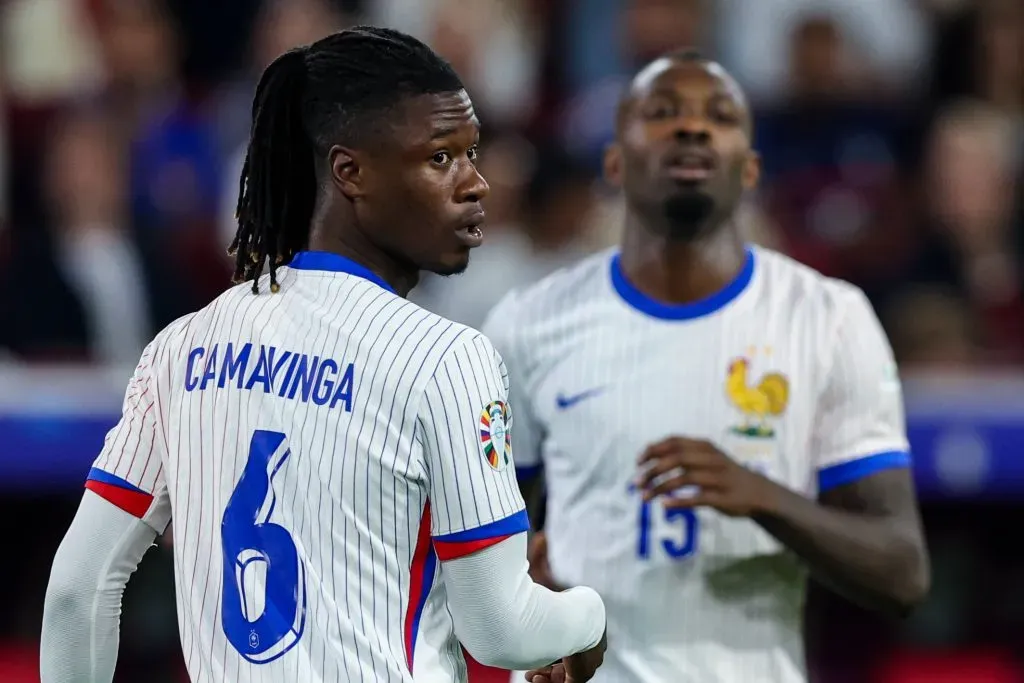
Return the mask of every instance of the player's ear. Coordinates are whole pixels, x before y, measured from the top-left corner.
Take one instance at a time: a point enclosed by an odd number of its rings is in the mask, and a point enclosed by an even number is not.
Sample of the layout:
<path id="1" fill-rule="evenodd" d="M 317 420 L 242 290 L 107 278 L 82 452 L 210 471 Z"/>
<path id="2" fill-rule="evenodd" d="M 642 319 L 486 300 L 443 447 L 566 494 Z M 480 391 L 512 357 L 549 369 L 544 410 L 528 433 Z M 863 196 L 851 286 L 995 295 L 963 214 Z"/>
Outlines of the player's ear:
<path id="1" fill-rule="evenodd" d="M 622 186 L 622 152 L 621 147 L 618 142 L 613 142 L 606 147 L 603 159 L 603 167 L 604 177 L 607 183 L 612 186 L 618 188 Z"/>
<path id="2" fill-rule="evenodd" d="M 328 152 L 328 160 L 331 182 L 340 190 L 343 195 L 352 200 L 362 197 L 365 193 L 365 172 L 358 156 L 354 150 L 338 145 L 333 145 Z"/>
<path id="3" fill-rule="evenodd" d="M 761 159 L 759 154 L 752 150 L 748 154 L 743 168 L 742 181 L 744 189 L 749 190 L 755 189 L 758 186 L 761 174 Z"/>

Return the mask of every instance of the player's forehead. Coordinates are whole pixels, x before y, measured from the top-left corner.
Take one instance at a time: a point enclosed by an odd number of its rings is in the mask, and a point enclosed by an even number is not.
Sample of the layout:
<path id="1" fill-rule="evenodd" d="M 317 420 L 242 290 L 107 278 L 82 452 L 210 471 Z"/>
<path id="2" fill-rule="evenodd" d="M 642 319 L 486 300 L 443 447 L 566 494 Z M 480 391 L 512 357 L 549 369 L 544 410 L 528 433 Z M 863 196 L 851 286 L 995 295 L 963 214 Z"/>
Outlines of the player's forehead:
<path id="1" fill-rule="evenodd" d="M 457 91 L 413 96 L 406 99 L 401 105 L 394 129 L 394 133 L 398 141 L 405 147 L 415 148 L 433 144 L 441 140 L 455 138 L 462 142 L 479 137 L 479 122 L 472 101 L 464 89 Z"/>
<path id="2" fill-rule="evenodd" d="M 665 96 L 677 99 L 697 99 L 724 98 L 732 101 L 741 108 L 746 108 L 746 99 L 740 86 L 722 66 L 714 62 L 696 59 L 682 59 L 671 57 L 664 57 L 650 63 L 636 75 L 631 83 L 629 94 L 631 99 L 639 102 L 654 97 Z"/>

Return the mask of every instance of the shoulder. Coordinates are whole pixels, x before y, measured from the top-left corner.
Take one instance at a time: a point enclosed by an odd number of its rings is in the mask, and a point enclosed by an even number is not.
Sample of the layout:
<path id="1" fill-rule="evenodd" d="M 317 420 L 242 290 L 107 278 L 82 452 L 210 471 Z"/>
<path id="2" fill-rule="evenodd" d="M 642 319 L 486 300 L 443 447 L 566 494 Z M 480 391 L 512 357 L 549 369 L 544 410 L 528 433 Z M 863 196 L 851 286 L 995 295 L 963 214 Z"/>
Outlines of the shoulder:
<path id="1" fill-rule="evenodd" d="M 184 315 L 171 322 L 158 332 L 147 348 L 146 353 L 150 355 L 158 362 L 175 358 L 183 352 L 187 352 L 186 345 L 190 346 L 205 339 L 226 311 L 232 310 L 250 300 L 255 300 L 259 297 L 278 296 L 272 294 L 267 290 L 268 284 L 261 282 L 261 293 L 257 295 L 251 292 L 251 283 L 236 284 L 224 291 L 203 308 Z"/>
<path id="2" fill-rule="evenodd" d="M 762 272 L 762 287 L 771 304 L 771 308 L 788 315 L 797 315 L 814 321 L 828 331 L 835 332 L 850 315 L 858 316 L 868 312 L 873 316 L 873 309 L 863 291 L 851 283 L 825 275 L 818 271 L 776 251 L 760 247 L 753 248 Z"/>

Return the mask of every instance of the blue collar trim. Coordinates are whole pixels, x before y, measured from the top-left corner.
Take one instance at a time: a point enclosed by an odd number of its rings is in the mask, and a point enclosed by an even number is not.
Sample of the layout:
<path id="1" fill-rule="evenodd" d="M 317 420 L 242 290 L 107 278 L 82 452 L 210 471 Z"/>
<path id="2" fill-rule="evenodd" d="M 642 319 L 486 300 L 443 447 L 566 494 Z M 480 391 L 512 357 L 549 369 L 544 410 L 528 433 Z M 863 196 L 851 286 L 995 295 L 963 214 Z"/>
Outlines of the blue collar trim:
<path id="1" fill-rule="evenodd" d="M 611 261 L 610 272 L 612 285 L 619 296 L 631 307 L 647 315 L 664 320 L 689 320 L 707 316 L 720 310 L 734 300 L 745 290 L 752 280 L 755 268 L 755 259 L 753 250 L 747 247 L 745 265 L 732 281 L 716 293 L 697 301 L 681 304 L 670 304 L 653 299 L 636 288 L 626 277 L 621 267 L 620 254 L 616 253 Z"/>
<path id="2" fill-rule="evenodd" d="M 346 273 L 369 281 L 393 293 L 395 289 L 382 278 L 365 266 L 338 254 L 320 251 L 303 251 L 295 254 L 292 259 L 287 265 L 293 269 L 302 270 L 316 270 Z"/>

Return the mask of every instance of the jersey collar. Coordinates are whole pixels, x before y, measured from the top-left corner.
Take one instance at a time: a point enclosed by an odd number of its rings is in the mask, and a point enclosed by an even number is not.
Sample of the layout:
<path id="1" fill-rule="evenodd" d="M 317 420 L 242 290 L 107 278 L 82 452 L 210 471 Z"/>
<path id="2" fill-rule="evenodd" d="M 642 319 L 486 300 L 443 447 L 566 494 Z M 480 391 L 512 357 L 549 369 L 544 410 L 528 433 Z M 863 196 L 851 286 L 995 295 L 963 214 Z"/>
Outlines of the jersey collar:
<path id="1" fill-rule="evenodd" d="M 295 254 L 292 259 L 287 265 L 291 268 L 299 270 L 314 270 L 345 273 L 367 280 L 394 294 L 394 289 L 382 278 L 365 266 L 338 254 L 320 251 L 302 251 Z"/>
<path id="2" fill-rule="evenodd" d="M 649 316 L 665 320 L 689 320 L 707 316 L 720 310 L 738 297 L 747 288 L 753 277 L 755 266 L 754 251 L 748 247 L 743 268 L 733 280 L 720 290 L 700 300 L 683 304 L 671 304 L 658 301 L 638 290 L 626 277 L 621 267 L 620 254 L 616 253 L 611 261 L 610 270 L 611 282 L 615 291 L 624 302 L 633 308 Z"/>

